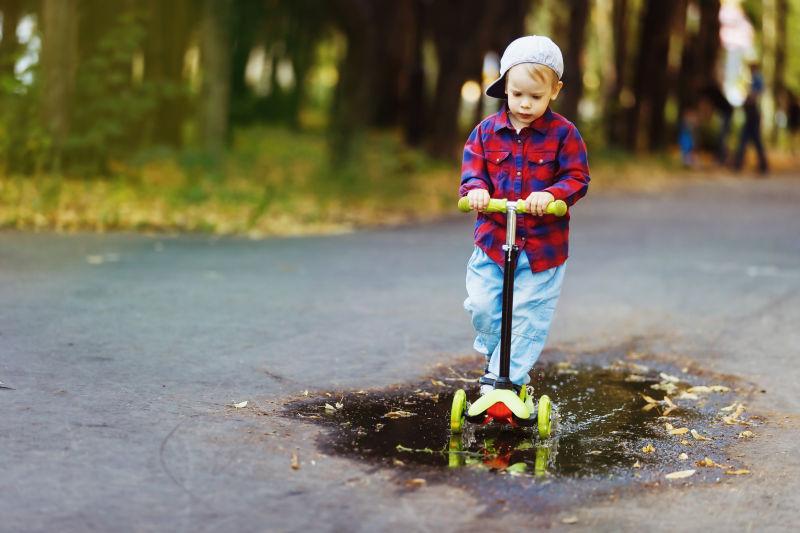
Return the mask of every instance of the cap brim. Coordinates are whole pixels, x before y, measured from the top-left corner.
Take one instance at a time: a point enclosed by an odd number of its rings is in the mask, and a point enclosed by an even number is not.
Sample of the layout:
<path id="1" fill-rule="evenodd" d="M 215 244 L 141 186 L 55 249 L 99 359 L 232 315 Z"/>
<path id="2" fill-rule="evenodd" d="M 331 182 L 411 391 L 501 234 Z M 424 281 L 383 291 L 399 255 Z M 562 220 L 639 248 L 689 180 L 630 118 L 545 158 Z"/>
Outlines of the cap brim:
<path id="1" fill-rule="evenodd" d="M 485 94 L 490 97 L 501 99 L 506 99 L 504 78 L 500 77 L 487 87 Z"/>

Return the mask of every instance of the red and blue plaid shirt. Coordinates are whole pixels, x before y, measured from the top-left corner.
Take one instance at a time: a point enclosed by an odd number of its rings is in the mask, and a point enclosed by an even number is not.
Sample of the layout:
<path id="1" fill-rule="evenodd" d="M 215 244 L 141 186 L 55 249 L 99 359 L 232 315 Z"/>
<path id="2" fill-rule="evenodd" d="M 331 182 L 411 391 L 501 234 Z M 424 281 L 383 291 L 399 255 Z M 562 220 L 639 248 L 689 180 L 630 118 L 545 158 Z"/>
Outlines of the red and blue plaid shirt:
<path id="1" fill-rule="evenodd" d="M 464 196 L 472 189 L 486 189 L 492 198 L 525 199 L 534 191 L 546 191 L 571 206 L 586 194 L 590 178 L 585 145 L 576 127 L 562 116 L 548 109 L 544 114 L 518 133 L 510 121 L 506 104 L 503 109 L 483 120 L 470 134 L 464 149 L 459 195 Z M 568 254 L 569 213 L 562 217 L 551 215 L 540 216 L 518 215 L 517 226 L 517 244 L 526 252 L 533 273 L 559 266 L 566 261 Z M 504 264 L 504 252 L 506 217 L 504 213 L 479 213 L 475 227 L 475 243 L 500 265 Z"/>

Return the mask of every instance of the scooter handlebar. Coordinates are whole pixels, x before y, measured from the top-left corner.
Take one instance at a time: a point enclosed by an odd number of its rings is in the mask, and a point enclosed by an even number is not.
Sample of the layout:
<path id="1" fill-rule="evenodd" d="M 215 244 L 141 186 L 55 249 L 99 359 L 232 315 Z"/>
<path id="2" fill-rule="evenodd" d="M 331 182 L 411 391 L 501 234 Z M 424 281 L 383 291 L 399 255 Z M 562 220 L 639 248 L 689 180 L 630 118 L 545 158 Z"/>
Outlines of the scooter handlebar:
<path id="1" fill-rule="evenodd" d="M 555 200 L 547 205 L 545 213 L 561 217 L 567 213 L 567 204 L 562 200 Z M 488 206 L 482 211 L 489 213 L 505 213 L 507 209 L 508 200 L 504 199 L 490 199 Z M 468 197 L 461 197 L 458 203 L 459 210 L 466 213 L 471 211 Z M 529 214 L 529 211 L 526 209 L 524 200 L 516 200 L 516 209 L 518 213 Z"/>

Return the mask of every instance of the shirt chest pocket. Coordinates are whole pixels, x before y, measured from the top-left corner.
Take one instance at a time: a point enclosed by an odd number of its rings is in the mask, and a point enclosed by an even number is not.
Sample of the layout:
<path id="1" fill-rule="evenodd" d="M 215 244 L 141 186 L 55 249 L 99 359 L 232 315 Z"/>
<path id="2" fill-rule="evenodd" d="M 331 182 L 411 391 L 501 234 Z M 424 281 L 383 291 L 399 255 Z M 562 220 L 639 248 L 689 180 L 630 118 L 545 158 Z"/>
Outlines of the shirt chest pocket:
<path id="1" fill-rule="evenodd" d="M 501 181 L 507 179 L 511 172 L 510 165 L 512 164 L 511 151 L 485 151 L 485 158 L 487 165 L 487 169 L 490 177 L 495 186 Z"/>
<path id="2" fill-rule="evenodd" d="M 556 159 L 556 153 L 553 151 L 537 151 L 529 154 L 527 159 L 528 165 L 529 176 L 534 183 L 534 190 L 539 190 L 552 184 L 555 178 L 556 168 L 557 164 Z"/>

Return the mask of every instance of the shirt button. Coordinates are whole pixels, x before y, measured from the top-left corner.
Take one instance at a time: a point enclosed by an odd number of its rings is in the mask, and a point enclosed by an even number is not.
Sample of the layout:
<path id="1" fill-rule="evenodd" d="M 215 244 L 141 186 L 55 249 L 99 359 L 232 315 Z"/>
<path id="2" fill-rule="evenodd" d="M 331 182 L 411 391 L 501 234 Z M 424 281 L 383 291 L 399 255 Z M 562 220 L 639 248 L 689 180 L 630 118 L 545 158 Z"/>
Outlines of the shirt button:
<path id="1" fill-rule="evenodd" d="M 521 139 L 519 139 L 517 140 L 518 144 L 521 143 Z"/>
<path id="2" fill-rule="evenodd" d="M 538 163 L 540 164 L 543 163 L 543 159 L 539 159 Z"/>
<path id="3" fill-rule="evenodd" d="M 500 158 L 497 158 L 496 161 L 497 162 L 499 163 L 500 162 Z"/>
<path id="4" fill-rule="evenodd" d="M 521 172 L 519 171 L 516 172 L 517 176 L 520 176 L 521 174 Z"/>

